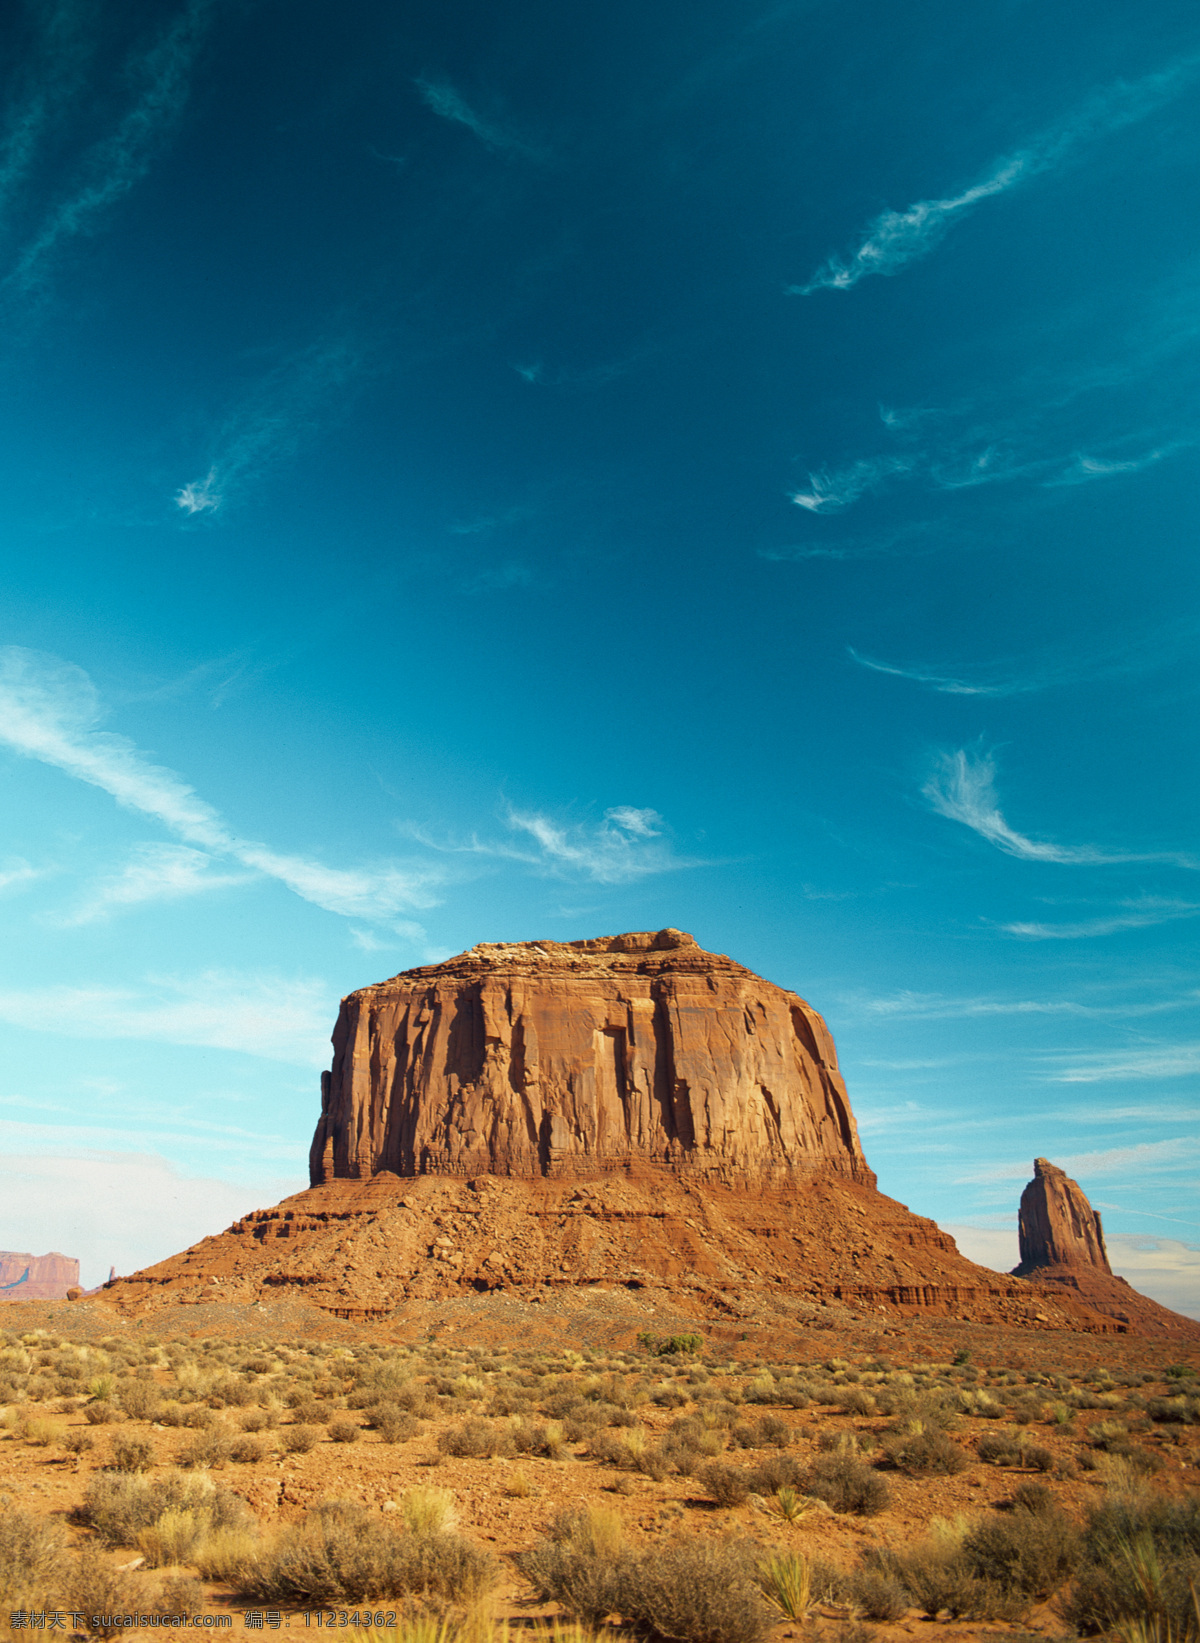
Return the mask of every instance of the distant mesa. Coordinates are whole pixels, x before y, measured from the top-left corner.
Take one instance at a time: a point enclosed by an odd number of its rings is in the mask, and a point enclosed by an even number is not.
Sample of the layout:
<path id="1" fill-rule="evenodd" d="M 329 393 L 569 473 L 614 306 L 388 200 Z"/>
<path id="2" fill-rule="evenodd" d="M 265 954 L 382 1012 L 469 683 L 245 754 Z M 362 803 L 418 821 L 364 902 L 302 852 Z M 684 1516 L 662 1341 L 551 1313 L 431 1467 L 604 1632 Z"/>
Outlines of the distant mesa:
<path id="1" fill-rule="evenodd" d="M 749 1323 L 808 1329 L 839 1318 L 888 1322 L 929 1315 L 1019 1328 L 1141 1333 L 1200 1340 L 1200 1325 L 1144 1300 L 1108 1271 L 1098 1220 L 1075 1185 L 1042 1161 L 1022 1219 L 1022 1255 L 1049 1262 L 1006 1276 L 966 1261 L 946 1232 L 876 1190 L 826 1023 L 806 1001 L 673 928 L 572 942 L 482 943 L 446 962 L 410 970 L 342 1000 L 310 1158 L 311 1187 L 150 1268 L 105 1284 L 101 1299 L 135 1315 L 172 1306 L 301 1301 L 347 1319 L 382 1319 L 470 1294 L 543 1302 L 566 1290 L 587 1292 L 614 1317 L 642 1319 L 657 1308 L 738 1334 Z"/>
<path id="2" fill-rule="evenodd" d="M 19 1252 L 0 1251 L 0 1300 L 64 1300 L 72 1288 L 78 1288 L 80 1272 L 79 1261 L 55 1252 L 40 1256 Z"/>

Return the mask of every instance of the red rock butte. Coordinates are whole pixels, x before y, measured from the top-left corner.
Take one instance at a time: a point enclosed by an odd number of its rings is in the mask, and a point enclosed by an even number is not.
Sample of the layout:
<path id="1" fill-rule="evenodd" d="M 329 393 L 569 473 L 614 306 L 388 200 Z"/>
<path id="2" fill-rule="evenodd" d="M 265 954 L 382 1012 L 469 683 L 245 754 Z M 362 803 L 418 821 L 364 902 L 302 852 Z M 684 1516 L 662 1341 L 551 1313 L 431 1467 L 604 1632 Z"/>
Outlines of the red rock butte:
<path id="1" fill-rule="evenodd" d="M 310 1154 L 310 1182 L 369 1178 L 377 1174 L 582 1178 L 638 1163 L 662 1165 L 681 1176 L 744 1185 L 824 1172 L 872 1185 L 827 1024 L 805 1001 L 725 957 L 705 952 L 689 934 L 668 929 L 569 943 L 480 944 L 461 956 L 355 992 L 343 1001 L 333 1037 L 333 1070 L 323 1078 L 322 1112 Z"/>
<path id="2" fill-rule="evenodd" d="M 733 1330 L 747 1324 L 807 1328 L 835 1316 L 873 1320 L 930 1315 L 1013 1327 L 1200 1336 L 1200 1326 L 1139 1298 L 1116 1278 L 1125 1306 L 1093 1305 L 1077 1284 L 1035 1281 L 973 1265 L 933 1222 L 880 1193 L 865 1160 L 827 1025 L 804 1000 L 673 929 L 583 941 L 491 944 L 352 993 L 341 1003 L 310 1161 L 312 1186 L 171 1258 L 105 1287 L 105 1300 L 133 1313 L 218 1300 L 253 1306 L 290 1299 L 351 1320 L 413 1319 L 417 1310 L 487 1295 L 522 1304 L 570 1291 L 625 1322 L 667 1314 Z"/>

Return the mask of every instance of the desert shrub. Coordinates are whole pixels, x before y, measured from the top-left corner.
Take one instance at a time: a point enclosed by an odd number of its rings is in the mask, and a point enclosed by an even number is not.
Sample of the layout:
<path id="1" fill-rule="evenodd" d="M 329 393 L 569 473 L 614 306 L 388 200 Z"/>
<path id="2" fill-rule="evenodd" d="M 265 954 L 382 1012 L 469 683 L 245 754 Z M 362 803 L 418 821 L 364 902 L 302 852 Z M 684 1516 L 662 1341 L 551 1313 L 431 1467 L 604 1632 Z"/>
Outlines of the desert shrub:
<path id="1" fill-rule="evenodd" d="M 455 1458 L 477 1458 L 484 1459 L 511 1452 L 513 1447 L 510 1432 L 483 1418 L 470 1418 L 460 1424 L 438 1433 L 437 1446 L 440 1452 Z"/>
<path id="2" fill-rule="evenodd" d="M 979 1435 L 976 1445 L 976 1449 L 980 1459 L 986 1463 L 998 1466 L 1019 1466 L 1024 1464 L 1025 1456 L 1025 1448 L 1020 1436 L 1007 1432 L 990 1432 Z"/>
<path id="3" fill-rule="evenodd" d="M 145 1581 L 127 1570 L 115 1569 L 95 1544 L 84 1546 L 69 1568 L 62 1593 L 66 1609 L 80 1616 L 82 1629 L 91 1636 L 106 1639 L 120 1634 L 125 1615 L 146 1611 L 149 1606 Z"/>
<path id="4" fill-rule="evenodd" d="M 45 1418 L 36 1418 L 23 1422 L 18 1435 L 31 1446 L 44 1447 L 61 1444 L 66 1440 L 67 1428 L 63 1422 Z"/>
<path id="5" fill-rule="evenodd" d="M 1181 1396 L 1172 1396 L 1164 1398 L 1153 1398 L 1147 1401 L 1146 1413 L 1153 1421 L 1163 1423 L 1200 1424 L 1200 1399 Z"/>
<path id="6" fill-rule="evenodd" d="M 835 1454 L 818 1455 L 804 1476 L 804 1492 L 824 1500 L 838 1514 L 874 1515 L 886 1509 L 890 1495 L 886 1480 L 852 1456 Z"/>
<path id="7" fill-rule="evenodd" d="M 158 1389 L 153 1382 L 131 1378 L 119 1382 L 118 1395 L 120 1407 L 128 1417 L 138 1420 L 155 1420 L 162 1399 Z"/>
<path id="8" fill-rule="evenodd" d="M 77 1515 L 80 1521 L 95 1529 L 106 1546 L 130 1546 L 136 1544 L 140 1532 L 158 1522 L 167 1511 L 189 1511 L 211 1528 L 247 1529 L 254 1521 L 243 1501 L 228 1490 L 214 1486 L 208 1478 L 169 1471 L 151 1476 L 132 1473 L 99 1472 L 92 1475 Z"/>
<path id="9" fill-rule="evenodd" d="M 638 1557 L 624 1557 L 615 1562 L 615 1607 L 627 1622 L 679 1643 L 760 1643 L 776 1618 L 764 1597 L 758 1580 L 759 1551 L 750 1544 L 731 1541 L 692 1541 L 660 1548 Z"/>
<path id="10" fill-rule="evenodd" d="M 1003 1517 L 988 1517 L 969 1530 L 962 1543 L 962 1552 L 974 1577 L 997 1584 L 1028 1598 L 1043 1598 L 1059 1588 L 1079 1564 L 1082 1549 L 1078 1531 L 1057 1509 L 1032 1511 L 1019 1508 Z"/>
<path id="11" fill-rule="evenodd" d="M 348 1418 L 342 1418 L 331 1421 L 328 1428 L 329 1436 L 332 1441 L 338 1443 L 350 1443 L 357 1442 L 361 1439 L 362 1431 L 358 1423 Z"/>
<path id="12" fill-rule="evenodd" d="M 229 1460 L 239 1464 L 254 1464 L 262 1461 L 265 1455 L 265 1450 L 261 1440 L 251 1435 L 246 1435 L 232 1441 L 229 1450 Z"/>
<path id="13" fill-rule="evenodd" d="M 751 1468 L 749 1475 L 750 1488 L 753 1492 L 764 1495 L 772 1495 L 784 1487 L 800 1490 L 807 1476 L 806 1470 L 792 1455 L 778 1454 L 767 1457 Z"/>
<path id="14" fill-rule="evenodd" d="M 848 1594 L 851 1600 L 868 1620 L 885 1622 L 899 1620 L 909 1608 L 909 1595 L 905 1586 L 896 1576 L 879 1569 L 863 1568 L 851 1574 L 848 1584 Z"/>
<path id="15" fill-rule="evenodd" d="M 658 1337 L 642 1331 L 637 1338 L 638 1344 L 654 1356 L 694 1355 L 700 1351 L 703 1345 L 703 1338 L 700 1334 L 690 1333 L 678 1334 L 666 1337 Z"/>
<path id="16" fill-rule="evenodd" d="M 571 1617 L 596 1627 L 618 1606 L 618 1564 L 623 1532 L 618 1514 L 594 1508 L 563 1513 L 554 1521 L 546 1537 L 529 1551 L 516 1555 L 515 1564 L 541 1600 L 558 1602 Z"/>
<path id="17" fill-rule="evenodd" d="M 231 1444 L 229 1432 L 222 1427 L 213 1427 L 197 1433 L 179 1453 L 178 1464 L 184 1467 L 204 1469 L 223 1466 L 230 1457 Z"/>
<path id="18" fill-rule="evenodd" d="M 309 1453 L 315 1447 L 321 1436 L 320 1428 L 311 1425 L 300 1424 L 287 1427 L 282 1430 L 281 1439 L 285 1451 L 289 1453 Z"/>
<path id="19" fill-rule="evenodd" d="M 863 1558 L 863 1575 L 872 1574 L 897 1583 L 911 1602 L 933 1620 L 945 1610 L 955 1619 L 986 1620 L 1016 1620 L 1028 1607 L 1028 1600 L 996 1583 L 976 1578 L 955 1537 L 930 1538 L 904 1550 L 872 1549 Z"/>
<path id="20" fill-rule="evenodd" d="M 838 1391 L 837 1404 L 846 1415 L 869 1416 L 876 1414 L 877 1400 L 871 1392 L 860 1386 L 848 1386 Z"/>
<path id="21" fill-rule="evenodd" d="M 414 1486 L 405 1492 L 399 1504 L 405 1525 L 414 1534 L 432 1534 L 448 1530 L 453 1526 L 454 1514 L 454 1497 L 448 1490 L 430 1486 Z"/>
<path id="22" fill-rule="evenodd" d="M 253 1601 L 327 1606 L 358 1602 L 370 1598 L 419 1594 L 461 1604 L 479 1600 L 495 1582 L 499 1572 L 496 1560 L 461 1536 L 447 1532 L 420 1534 L 398 1532 L 372 1518 L 360 1505 L 336 1501 L 314 1509 L 300 1526 L 286 1530 L 278 1541 L 240 1571 L 240 1593 Z"/>
<path id="23" fill-rule="evenodd" d="M 76 1429 L 67 1433 L 63 1441 L 62 1447 L 69 1453 L 77 1455 L 90 1451 L 95 1446 L 95 1439 L 88 1433 L 80 1429 Z"/>
<path id="24" fill-rule="evenodd" d="M 257 1535 L 249 1531 L 230 1528 L 210 1530 L 195 1550 L 192 1560 L 202 1578 L 238 1588 L 248 1569 L 261 1550 Z"/>
<path id="25" fill-rule="evenodd" d="M 116 1471 L 128 1473 L 140 1473 L 148 1470 L 153 1466 L 155 1458 L 153 1445 L 149 1440 L 127 1437 L 116 1439 L 113 1449 L 112 1466 Z"/>
<path id="26" fill-rule="evenodd" d="M 113 1422 L 120 1418 L 119 1413 L 113 1404 L 105 1399 L 100 1399 L 88 1404 L 84 1410 L 85 1418 L 89 1424 L 105 1424 Z"/>
<path id="27" fill-rule="evenodd" d="M 422 1429 L 419 1422 L 407 1411 L 389 1406 L 382 1410 L 376 1406 L 369 1412 L 372 1427 L 379 1432 L 382 1441 L 391 1444 L 403 1443 L 421 1434 Z"/>
<path id="28" fill-rule="evenodd" d="M 248 1433 L 258 1433 L 270 1428 L 274 1423 L 272 1416 L 272 1412 L 264 1408 L 252 1408 L 243 1413 L 240 1418 L 239 1423 L 242 1431 Z"/>
<path id="29" fill-rule="evenodd" d="M 942 1429 L 934 1427 L 920 1431 L 891 1435 L 884 1440 L 884 1453 L 892 1464 L 910 1476 L 954 1475 L 964 1470 L 969 1464 L 967 1457 Z"/>
<path id="30" fill-rule="evenodd" d="M 718 1506 L 728 1508 L 740 1506 L 748 1499 L 752 1489 L 751 1475 L 746 1469 L 719 1461 L 712 1461 L 705 1464 L 698 1473 L 698 1480 L 705 1491 Z"/>
<path id="31" fill-rule="evenodd" d="M 1064 1617 L 1079 1631 L 1090 1633 L 1121 1627 L 1127 1636 L 1190 1643 L 1200 1628 L 1196 1594 L 1200 1589 L 1200 1557 L 1193 1551 L 1160 1543 L 1150 1528 L 1144 1527 L 1128 1537 L 1115 1540 L 1102 1561 L 1089 1561 L 1079 1573 L 1063 1608 Z"/>
<path id="32" fill-rule="evenodd" d="M 15 1506 L 0 1503 L 0 1606 L 9 1609 L 32 1606 L 59 1577 L 64 1566 L 65 1538 L 58 1524 L 46 1519 L 36 1517 Z"/>
<path id="33" fill-rule="evenodd" d="M 1051 1513 L 1058 1510 L 1054 1494 L 1045 1483 L 1026 1479 L 1014 1489 L 1012 1499 L 1014 1507 L 1034 1514 Z"/>

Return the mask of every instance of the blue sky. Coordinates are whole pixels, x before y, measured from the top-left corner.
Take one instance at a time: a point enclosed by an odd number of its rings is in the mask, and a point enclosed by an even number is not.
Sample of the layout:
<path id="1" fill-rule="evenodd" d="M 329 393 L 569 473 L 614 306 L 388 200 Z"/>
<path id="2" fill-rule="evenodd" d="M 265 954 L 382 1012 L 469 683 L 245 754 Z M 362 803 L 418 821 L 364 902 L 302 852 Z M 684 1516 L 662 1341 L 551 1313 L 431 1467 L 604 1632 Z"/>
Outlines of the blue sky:
<path id="1" fill-rule="evenodd" d="M 77 0 L 29 0 L 6 13 L 0 162 L 1 602 L 0 1135 L 7 1185 L 0 1246 L 78 1252 L 90 1279 L 161 1256 L 300 1184 L 339 995 L 482 940 L 578 937 L 674 924 L 807 997 L 831 1022 L 879 1184 L 999 1266 L 1015 1261 L 1015 1201 L 1038 1153 L 1070 1169 L 1105 1213 L 1118 1269 L 1169 1303 L 1200 1316 L 1200 1021 L 1196 582 L 1200 228 L 1195 179 L 1200 36 L 1193 5 L 775 3 L 350 5 L 214 0 L 95 9 Z"/>

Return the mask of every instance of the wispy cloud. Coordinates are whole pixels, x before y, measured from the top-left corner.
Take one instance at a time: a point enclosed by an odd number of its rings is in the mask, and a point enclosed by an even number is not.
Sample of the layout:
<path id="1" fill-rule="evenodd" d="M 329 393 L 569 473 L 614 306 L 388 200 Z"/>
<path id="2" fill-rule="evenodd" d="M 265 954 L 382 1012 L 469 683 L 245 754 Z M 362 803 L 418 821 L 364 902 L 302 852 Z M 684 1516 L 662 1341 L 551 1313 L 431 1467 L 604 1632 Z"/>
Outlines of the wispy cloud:
<path id="1" fill-rule="evenodd" d="M 825 514 L 836 512 L 849 506 L 865 493 L 876 489 L 889 478 L 909 472 L 914 463 L 908 458 L 887 455 L 858 460 L 839 469 L 810 472 L 808 476 L 808 491 L 800 490 L 791 494 L 790 499 L 794 504 L 812 513 Z"/>
<path id="2" fill-rule="evenodd" d="M 101 714 L 96 690 L 84 670 L 54 657 L 14 646 L 0 648 L 0 744 L 107 792 L 125 808 L 155 819 L 196 850 L 231 859 L 281 882 L 304 899 L 332 912 L 373 921 L 433 903 L 432 889 L 443 877 L 433 868 L 384 863 L 370 868 L 340 869 L 303 856 L 282 853 L 233 833 L 218 812 L 172 770 L 152 764 L 130 739 L 92 728 Z"/>
<path id="3" fill-rule="evenodd" d="M 534 160 L 544 159 L 542 152 L 496 121 L 485 118 L 470 106 L 458 90 L 447 81 L 420 77 L 414 81 L 420 96 L 433 113 L 446 121 L 464 127 L 488 148 Z"/>
<path id="4" fill-rule="evenodd" d="M 1031 172 L 1032 156 L 1021 154 L 999 161 L 985 180 L 952 197 L 917 202 L 903 211 L 888 210 L 880 214 L 870 226 L 865 239 L 847 261 L 832 255 L 804 286 L 788 286 L 788 294 L 806 296 L 823 289 L 847 290 L 869 275 L 894 275 L 909 263 L 930 253 L 943 237 L 953 218 L 987 198 L 1003 193 Z"/>
<path id="5" fill-rule="evenodd" d="M 1145 1002 L 1124 1001 L 1113 1004 L 1094 1004 L 1068 999 L 1023 999 L 983 995 L 958 997 L 937 993 L 926 993 L 902 989 L 892 994 L 874 997 L 851 994 L 844 999 L 845 1005 L 866 1017 L 921 1021 L 1021 1015 L 1074 1017 L 1084 1019 L 1132 1019 L 1197 1007 L 1200 995 L 1194 991 L 1184 996 Z"/>
<path id="6" fill-rule="evenodd" d="M 0 222 L 8 214 L 11 203 L 33 170 L 45 138 L 66 114 L 78 92 L 91 47 L 90 31 L 86 28 L 86 9 L 75 0 L 50 1 L 32 19 L 37 30 L 23 84 L 11 88 L 0 144 Z"/>
<path id="7" fill-rule="evenodd" d="M 1138 456 L 1125 459 L 1099 457 L 1079 454 L 1075 457 L 1069 467 L 1061 474 L 1044 482 L 1050 486 L 1078 485 L 1115 476 L 1141 472 L 1183 449 L 1188 448 L 1195 443 L 1194 439 L 1179 437 Z"/>
<path id="8" fill-rule="evenodd" d="M 1142 898 L 1120 904 L 1126 910 L 1085 920 L 1052 924 L 1033 922 L 1015 922 L 1000 926 L 1007 933 L 1031 940 L 1071 940 L 1102 936 L 1133 929 L 1151 927 L 1168 922 L 1200 916 L 1200 905 L 1153 898 Z"/>
<path id="9" fill-rule="evenodd" d="M 174 505 L 190 518 L 216 515 L 239 489 L 275 465 L 292 457 L 336 406 L 344 411 L 348 386 L 363 374 L 360 351 L 345 337 L 331 337 L 294 352 L 265 373 L 236 404 L 217 433 L 204 475 L 185 484 L 174 494 Z"/>
<path id="10" fill-rule="evenodd" d="M 980 204 L 1060 165 L 1080 146 L 1142 120 L 1179 94 L 1193 79 L 1199 60 L 1191 56 L 1133 83 L 1121 81 L 1096 93 L 1066 119 L 1037 136 L 1019 150 L 994 162 L 982 180 L 952 196 L 919 201 L 903 210 L 885 210 L 869 226 L 859 247 L 847 258 L 831 256 L 804 285 L 787 287 L 789 294 L 806 296 L 821 290 L 848 290 L 870 275 L 891 276 L 932 252 L 955 221 Z"/>
<path id="11" fill-rule="evenodd" d="M 317 979 L 216 970 L 189 977 L 148 977 L 141 990 L 101 985 L 64 985 L 0 990 L 0 1020 L 19 1028 L 81 1038 L 152 1041 L 191 1047 L 221 1048 L 306 1067 L 327 1065 L 329 1021 L 333 1004 L 328 986 Z"/>
<path id="12" fill-rule="evenodd" d="M 825 559 L 835 561 L 853 560 L 892 556 L 930 550 L 936 545 L 928 526 L 923 521 L 846 538 L 833 543 L 799 543 L 758 549 L 758 557 L 775 562 L 794 562 Z"/>
<path id="13" fill-rule="evenodd" d="M 43 280 L 48 262 L 65 241 L 95 231 L 106 212 L 133 189 L 147 173 L 162 142 L 180 118 L 188 98 L 190 74 L 215 12 L 215 0 L 189 0 L 151 47 L 128 64 L 127 77 L 139 90 L 112 132 L 93 146 L 82 162 L 83 177 L 76 189 L 54 205 L 19 255 L 4 284 L 27 292 Z"/>
<path id="14" fill-rule="evenodd" d="M 1071 1054 L 1055 1070 L 1045 1075 L 1052 1083 L 1093 1083 L 1115 1081 L 1169 1078 L 1191 1076 L 1200 1071 L 1200 1041 L 1169 1045 L 1147 1045 L 1111 1051 Z"/>
<path id="15" fill-rule="evenodd" d="M 213 856 L 188 846 L 151 843 L 136 847 L 132 858 L 120 871 L 101 880 L 81 906 L 71 913 L 55 915 L 51 921 L 61 926 L 73 927 L 99 921 L 135 907 L 179 899 L 246 883 L 250 875 L 243 873 L 222 873 L 216 870 Z"/>
<path id="16" fill-rule="evenodd" d="M 509 811 L 509 826 L 532 839 L 538 848 L 536 856 L 525 858 L 555 871 L 574 871 L 603 884 L 627 883 L 648 875 L 700 865 L 676 856 L 665 833 L 665 823 L 655 810 L 620 805 L 606 811 L 599 826 L 565 825 L 543 814 Z"/>
<path id="17" fill-rule="evenodd" d="M 847 645 L 847 654 L 858 665 L 870 671 L 920 684 L 938 693 L 999 698 L 1027 694 L 1083 680 L 1135 674 L 1168 664 L 1194 648 L 1200 625 L 1190 613 L 1182 619 L 1137 629 L 1125 628 L 1118 642 L 1086 650 L 1074 645 L 1030 656 L 1000 659 L 975 665 L 970 676 L 935 664 L 901 664 L 883 661 Z"/>
<path id="18" fill-rule="evenodd" d="M 965 680 L 917 666 L 909 667 L 885 663 L 847 646 L 847 653 L 859 665 L 871 671 L 927 685 L 942 693 L 961 695 L 1005 696 L 1039 689 L 1039 682 L 1008 679 L 992 683 Z"/>
<path id="19" fill-rule="evenodd" d="M 1004 853 L 1022 860 L 1071 865 L 1099 865 L 1129 863 L 1163 863 L 1194 870 L 1200 867 L 1196 858 L 1180 853 L 1148 853 L 1108 852 L 1089 845 L 1073 846 L 1031 839 L 1012 828 L 1001 813 L 995 788 L 996 765 L 990 755 L 963 749 L 939 754 L 934 768 L 920 790 L 932 809 L 946 818 L 963 824 Z"/>
<path id="20" fill-rule="evenodd" d="M 0 894 L 23 889 L 44 876 L 44 870 L 35 868 L 23 858 L 11 857 L 0 868 Z"/>

